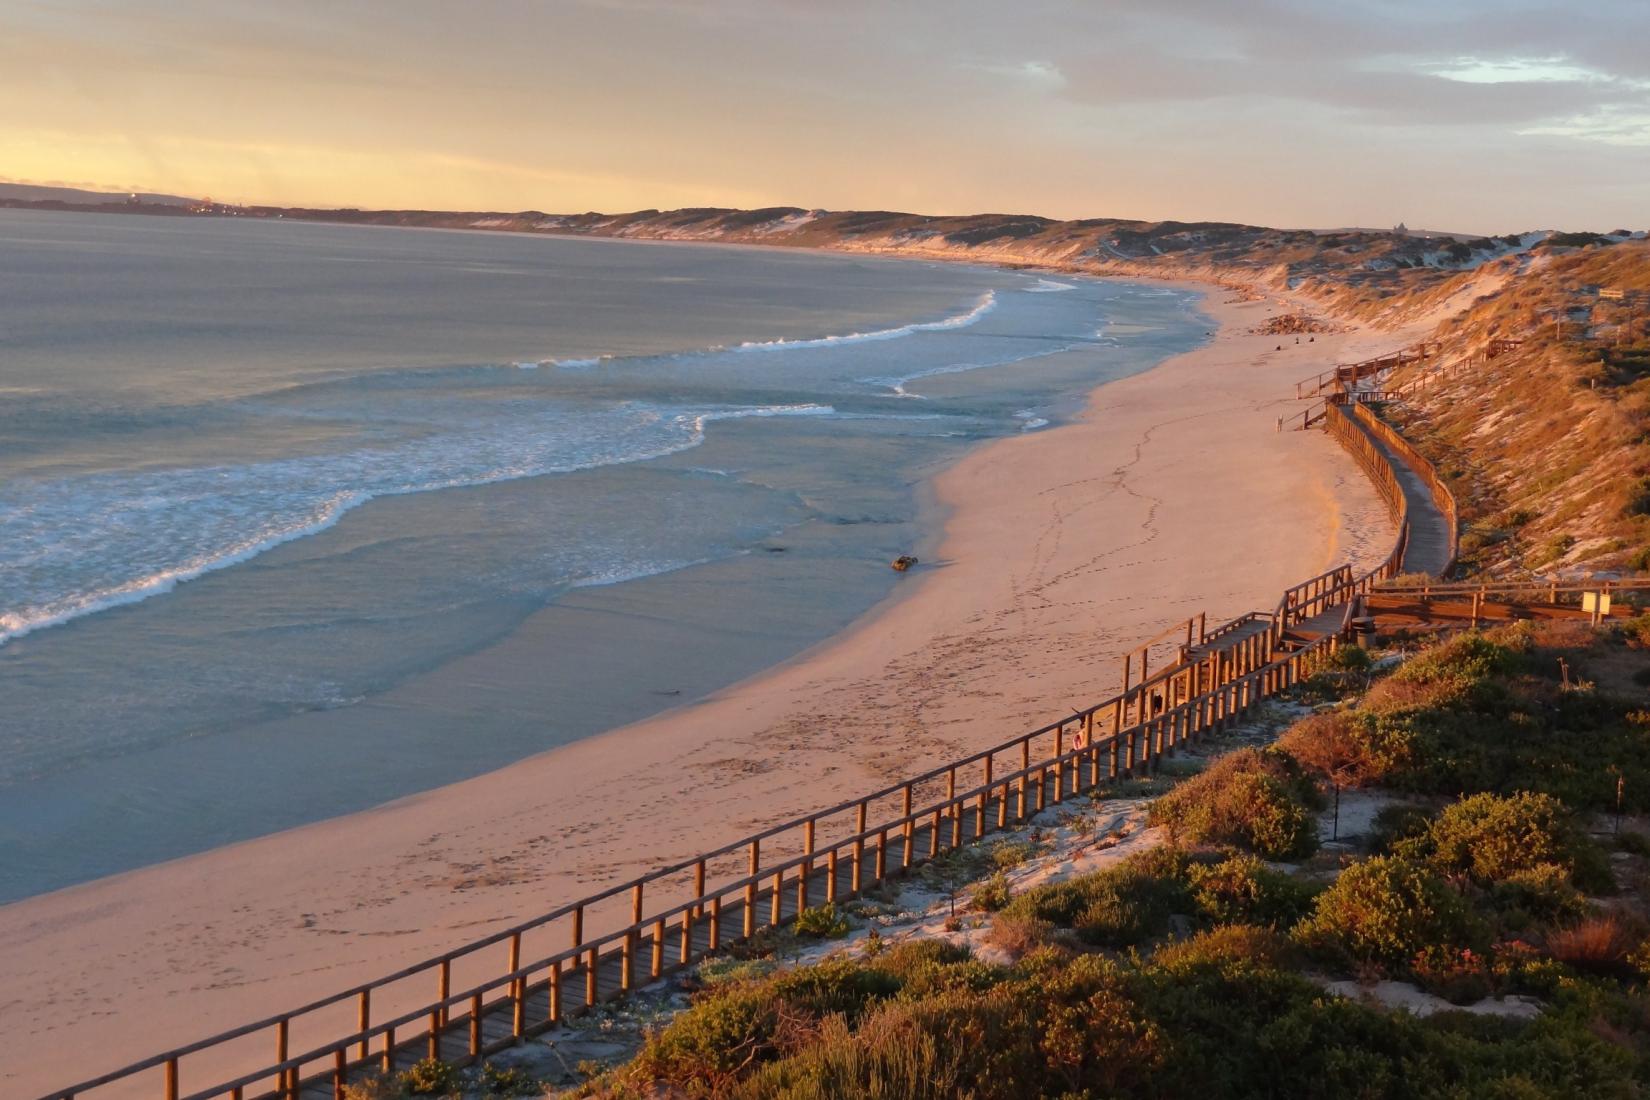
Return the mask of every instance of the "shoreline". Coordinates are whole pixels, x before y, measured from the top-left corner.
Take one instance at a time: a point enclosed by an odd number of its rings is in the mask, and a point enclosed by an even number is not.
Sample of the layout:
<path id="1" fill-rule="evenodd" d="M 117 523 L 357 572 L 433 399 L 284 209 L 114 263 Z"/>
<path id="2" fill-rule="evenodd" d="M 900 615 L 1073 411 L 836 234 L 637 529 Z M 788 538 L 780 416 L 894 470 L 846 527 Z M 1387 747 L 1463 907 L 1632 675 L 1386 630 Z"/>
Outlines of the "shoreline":
<path id="1" fill-rule="evenodd" d="M 67 1024 L 102 1017 L 150 1022 L 107 1039 L 86 1072 L 95 1072 L 388 971 L 648 868 L 914 770 L 921 761 L 980 746 L 1109 688 L 1114 666 L 1092 655 L 1125 652 L 1183 606 L 1217 616 L 1267 605 L 1284 586 L 1345 556 L 1379 551 L 1388 537 L 1384 511 L 1350 460 L 1322 436 L 1272 435 L 1273 404 L 1285 404 L 1293 379 L 1359 336 L 1358 330 L 1279 353 L 1241 330 L 1262 317 L 1265 304 L 1206 301 L 1202 311 L 1219 322 L 1218 336 L 1198 349 L 1097 388 L 1073 423 L 989 442 L 921 484 L 919 522 L 937 551 L 920 573 L 828 639 L 706 698 L 470 779 L 362 812 L 68 888 L 0 908 L 0 955 L 13 979 L 14 1004 L 48 1005 L 0 1045 L 0 1062 L 17 1066 L 21 1054 L 53 1066 L 83 1055 Z M 525 627 L 423 690 L 486 685 L 479 664 L 530 675 L 535 658 L 533 630 Z M 97 944 L 138 940 L 144 952 L 96 959 Z M 29 1069 L 9 1076 L 39 1090 L 66 1082 Z M 1067 451 L 1081 448 L 1089 476 L 1066 481 Z M 1198 516 L 1222 531 L 1221 547 L 1197 540 Z M 1216 371 L 1189 393 L 1182 373 Z M 1297 537 L 1277 548 L 1269 536 L 1286 524 Z"/>

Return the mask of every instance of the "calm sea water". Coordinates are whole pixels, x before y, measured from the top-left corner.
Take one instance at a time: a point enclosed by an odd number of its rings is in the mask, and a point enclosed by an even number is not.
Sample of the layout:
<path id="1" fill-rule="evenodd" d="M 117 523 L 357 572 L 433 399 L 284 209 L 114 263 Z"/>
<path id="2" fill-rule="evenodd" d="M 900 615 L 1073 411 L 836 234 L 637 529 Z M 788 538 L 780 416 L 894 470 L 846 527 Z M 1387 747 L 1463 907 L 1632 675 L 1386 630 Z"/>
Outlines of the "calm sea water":
<path id="1" fill-rule="evenodd" d="M 455 703 L 443 726 L 406 713 L 369 748 L 417 748 L 333 783 L 337 762 L 367 753 L 345 727 L 324 741 L 287 736 L 295 714 L 369 707 L 399 684 L 497 642 L 533 614 L 608 586 L 661 602 L 653 619 L 672 621 L 671 578 L 735 569 L 734 603 L 789 600 L 785 636 L 695 659 L 690 670 L 637 615 L 634 644 L 662 681 L 708 691 L 817 640 L 872 604 L 892 583 L 886 560 L 915 544 L 915 482 L 974 442 L 1058 421 L 1098 382 L 1143 368 L 1202 338 L 1189 296 L 1151 288 L 960 266 L 751 249 L 325 226 L 0 212 L 0 901 L 348 811 L 488 769 L 682 700 L 616 697 L 614 686 L 572 677 L 547 713 L 525 717 L 495 697 Z M 775 573 L 764 550 L 808 554 L 806 564 Z"/>

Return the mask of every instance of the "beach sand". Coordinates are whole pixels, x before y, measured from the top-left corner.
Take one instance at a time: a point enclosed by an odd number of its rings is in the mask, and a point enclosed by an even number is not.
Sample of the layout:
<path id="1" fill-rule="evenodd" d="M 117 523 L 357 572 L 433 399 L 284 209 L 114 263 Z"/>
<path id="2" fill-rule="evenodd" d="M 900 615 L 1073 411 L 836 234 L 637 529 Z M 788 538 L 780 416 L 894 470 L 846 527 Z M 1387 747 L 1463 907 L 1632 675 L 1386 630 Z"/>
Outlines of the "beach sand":
<path id="1" fill-rule="evenodd" d="M 1332 363 L 1391 349 L 1402 337 L 1354 331 L 1276 350 L 1277 338 L 1246 334 L 1284 304 L 1230 301 L 1212 289 L 1203 308 L 1220 326 L 1208 346 L 1098 390 L 1079 422 L 984 445 L 933 480 L 930 508 L 944 528 L 895 594 L 842 633 L 778 667 L 703 700 L 482 776 L 370 810 L 0 907 L 0 1093 L 26 1097 L 373 978 L 629 877 L 1022 732 L 1117 689 L 1121 655 L 1174 620 L 1206 611 L 1211 624 L 1249 610 L 1270 610 L 1283 588 L 1342 561 L 1374 562 L 1393 537 L 1383 506 L 1350 460 L 1323 433 L 1276 432 L 1276 419 L 1297 411 L 1293 382 Z M 584 614 L 590 653 L 600 653 L 605 611 L 565 608 L 547 611 L 498 644 L 395 688 L 382 702 L 389 708 L 446 707 L 503 686 L 529 700 L 552 620 Z M 306 736 L 328 736 L 349 712 L 307 716 Z M 204 1087 L 219 1066 L 189 1062 L 182 1090 Z"/>

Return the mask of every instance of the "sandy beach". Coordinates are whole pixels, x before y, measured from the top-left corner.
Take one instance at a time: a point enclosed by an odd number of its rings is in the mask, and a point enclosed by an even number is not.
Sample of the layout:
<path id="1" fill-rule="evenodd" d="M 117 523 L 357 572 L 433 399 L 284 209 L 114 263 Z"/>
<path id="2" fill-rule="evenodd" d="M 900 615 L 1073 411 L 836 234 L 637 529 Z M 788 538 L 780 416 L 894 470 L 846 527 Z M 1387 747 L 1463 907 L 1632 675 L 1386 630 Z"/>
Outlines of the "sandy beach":
<path id="1" fill-rule="evenodd" d="M 1339 562 L 1379 559 L 1392 539 L 1386 512 L 1351 460 L 1321 433 L 1275 432 L 1276 420 L 1294 410 L 1294 382 L 1331 364 L 1398 346 L 1402 336 L 1357 330 L 1300 344 L 1248 333 L 1280 304 L 1231 301 L 1213 288 L 1202 308 L 1220 327 L 1206 347 L 1097 390 L 1079 422 L 984 445 L 930 484 L 937 536 L 900 590 L 847 630 L 783 665 L 705 699 L 477 778 L 362 812 L 0 907 L 0 1092 L 25 1097 L 369 979 L 623 879 L 1017 733 L 1116 688 L 1119 656 L 1175 619 L 1207 611 L 1211 622 L 1273 605 L 1282 588 Z M 586 616 L 593 639 L 602 631 L 602 614 L 575 606 L 534 616 L 505 641 L 393 689 L 391 708 L 441 707 L 504 686 L 528 701 L 550 616 Z M 307 736 L 324 736 L 350 714 L 305 716 Z"/>

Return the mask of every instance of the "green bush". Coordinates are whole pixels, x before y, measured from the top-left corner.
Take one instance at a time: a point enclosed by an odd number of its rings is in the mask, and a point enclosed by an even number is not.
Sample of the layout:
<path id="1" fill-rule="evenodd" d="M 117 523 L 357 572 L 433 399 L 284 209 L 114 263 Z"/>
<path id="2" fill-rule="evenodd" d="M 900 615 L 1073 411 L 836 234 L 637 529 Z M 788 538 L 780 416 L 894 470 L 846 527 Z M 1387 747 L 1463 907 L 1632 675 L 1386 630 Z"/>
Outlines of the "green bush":
<path id="1" fill-rule="evenodd" d="M 542 1085 L 520 1066 L 503 1067 L 488 1063 L 483 1065 L 479 1083 L 482 1091 L 488 1095 L 513 1097 L 542 1094 Z"/>
<path id="2" fill-rule="evenodd" d="M 1176 837 L 1190 842 L 1241 847 L 1269 858 L 1304 858 L 1317 848 L 1317 825 L 1312 810 L 1322 803 L 1319 794 L 1296 761 L 1284 753 L 1242 749 L 1219 758 L 1203 772 L 1184 782 L 1151 805 L 1150 819 L 1153 824 L 1167 826 Z"/>
<path id="3" fill-rule="evenodd" d="M 457 1090 L 459 1086 L 458 1070 L 452 1064 L 426 1057 L 401 1074 L 401 1083 L 404 1090 L 412 1096 L 444 1096 Z"/>
<path id="4" fill-rule="evenodd" d="M 1317 891 L 1314 886 L 1268 866 L 1254 856 L 1238 855 L 1213 865 L 1194 864 L 1188 869 L 1193 901 L 1202 917 L 1214 924 L 1240 923 L 1282 928 L 1291 926 L 1310 912 Z"/>
<path id="5" fill-rule="evenodd" d="M 1345 962 L 1369 962 L 1392 967 L 1404 966 L 1420 952 L 1434 946 L 1449 948 L 1479 946 L 1485 937 L 1484 929 L 1469 911 L 1463 898 L 1429 867 L 1396 857 L 1375 857 L 1345 869 L 1333 885 L 1319 895 L 1313 914 L 1295 929 L 1298 941 L 1319 954 Z"/>
<path id="6" fill-rule="evenodd" d="M 639 1063 L 646 1073 L 712 1090 L 722 1087 L 749 1066 L 781 1056 L 799 1023 L 835 1016 L 854 1022 L 871 1002 L 892 997 L 902 987 L 899 979 L 883 967 L 865 967 L 843 960 L 833 960 L 807 968 L 785 972 L 763 981 L 724 987 L 701 999 L 675 1018 L 644 1050 Z"/>
<path id="7" fill-rule="evenodd" d="M 1167 932 L 1171 916 L 1177 913 L 1189 914 L 1194 906 L 1186 878 L 1189 858 L 1173 848 L 1162 848 L 1137 855 L 1105 870 L 1055 883 L 1046 883 L 1025 891 L 1002 910 L 1007 915 L 1039 919 L 1058 927 L 1075 929 L 1079 937 L 1089 943 L 1112 948 L 1127 947 Z"/>
<path id="8" fill-rule="evenodd" d="M 1490 886 L 1488 900 L 1509 930 L 1523 931 L 1538 925 L 1561 925 L 1573 923 L 1585 915 L 1588 907 L 1586 899 L 1572 883 L 1570 870 L 1558 864 L 1541 864 L 1518 870 Z"/>
<path id="9" fill-rule="evenodd" d="M 996 912 L 1004 908 L 1012 898 L 1012 891 L 1005 876 L 1000 871 L 976 888 L 971 898 L 971 903 L 974 908 L 983 912 Z"/>
<path id="10" fill-rule="evenodd" d="M 1430 829 L 1433 817 L 1431 812 L 1421 807 L 1403 803 L 1394 803 L 1382 807 L 1375 815 L 1368 841 L 1371 850 L 1379 854 L 1389 853 L 1399 841 L 1425 834 Z"/>
<path id="11" fill-rule="evenodd" d="M 894 998 L 869 998 L 841 1013 L 811 1014 L 778 992 L 790 975 L 707 995 L 688 1012 L 709 1019 L 714 1005 L 764 993 L 780 1004 L 781 1024 L 761 1049 L 748 1043 L 749 1031 L 727 1030 L 722 1070 L 707 1075 L 704 1061 L 672 1061 L 659 1055 L 676 1025 L 653 1037 L 638 1061 L 588 1088 L 603 1097 L 669 1096 L 820 1100 L 839 1097 L 998 1100 L 1033 1098 L 1295 1097 L 1344 1096 L 1368 1100 L 1463 1100 L 1480 1097 L 1635 1097 L 1647 1039 L 1640 1001 L 1547 968 L 1548 1011 L 1529 1023 L 1448 1013 L 1424 1019 L 1327 995 L 1316 983 L 1280 969 L 1291 953 L 1287 940 L 1266 929 L 1229 925 L 1161 948 L 1145 962 L 1039 952 L 1013 967 L 987 968 L 988 982 L 971 977 L 981 966 L 947 944 L 916 944 L 890 950 L 899 970 L 923 977 L 924 989 L 908 981 Z M 1483 970 L 1476 958 L 1458 952 L 1421 958 L 1421 969 L 1465 999 Z M 853 987 L 845 972 L 835 971 L 825 987 Z M 798 981 L 822 966 L 793 972 Z M 882 972 L 882 962 L 858 969 Z"/>
<path id="12" fill-rule="evenodd" d="M 802 910 L 796 916 L 793 929 L 796 935 L 802 937 L 820 939 L 837 939 L 847 935 L 850 927 L 847 917 L 838 911 L 833 902 L 824 905 Z"/>
<path id="13" fill-rule="evenodd" d="M 1425 833 L 1394 845 L 1398 854 L 1425 861 L 1446 874 L 1460 874 L 1482 887 L 1493 886 L 1516 874 L 1556 864 L 1575 885 L 1600 892 L 1614 888 L 1604 854 L 1575 824 L 1571 812 L 1552 795 L 1524 792 L 1503 796 L 1485 792 L 1462 799 L 1446 808 Z"/>
<path id="14" fill-rule="evenodd" d="M 1293 959 L 1297 952 L 1292 940 L 1273 928 L 1242 924 L 1224 924 L 1196 933 L 1184 940 L 1170 941 L 1158 947 L 1151 956 L 1152 966 L 1172 974 L 1184 974 L 1195 970 L 1268 969 L 1278 967 Z"/>

